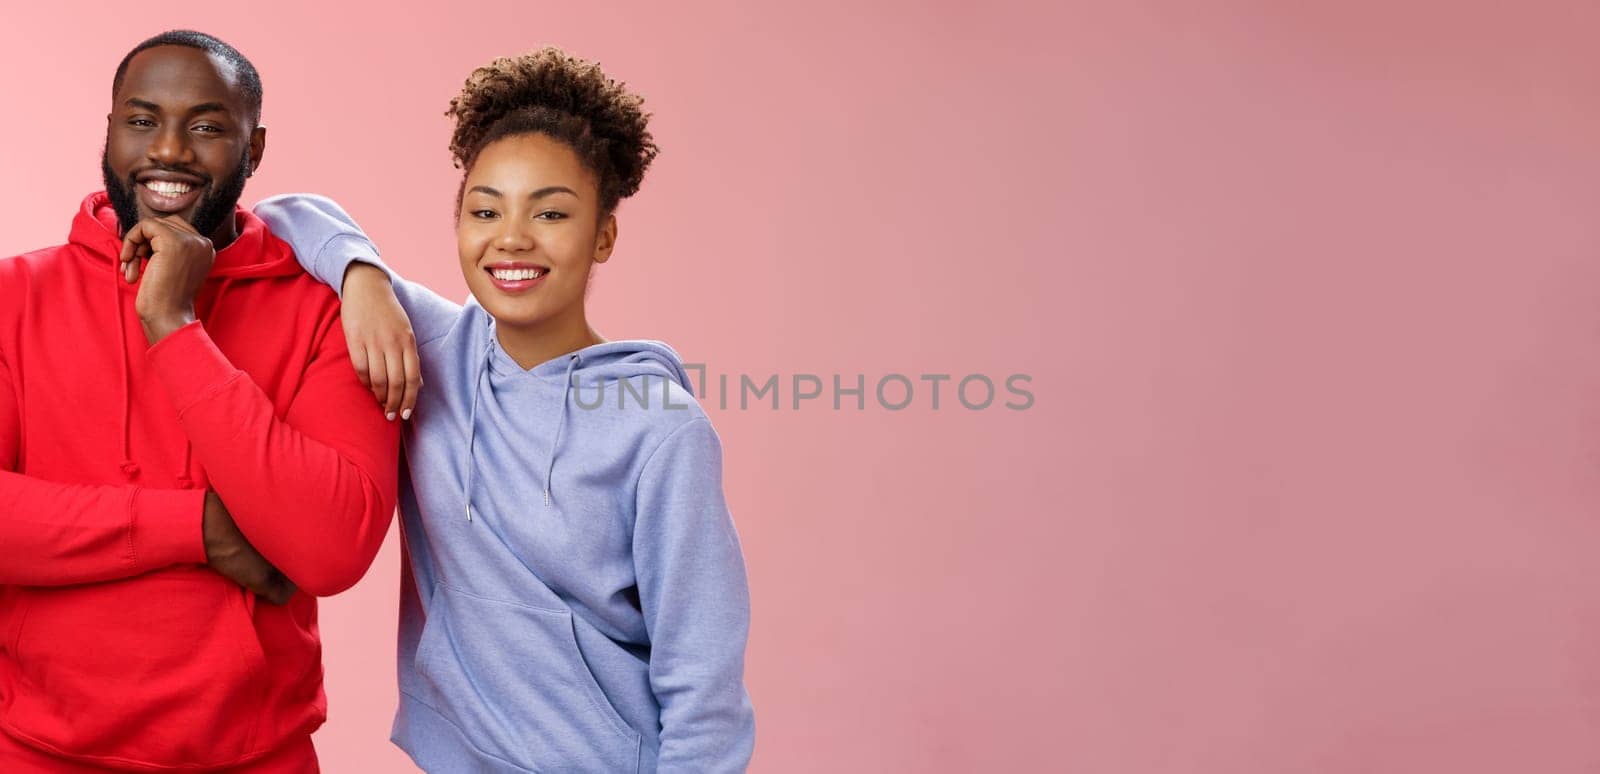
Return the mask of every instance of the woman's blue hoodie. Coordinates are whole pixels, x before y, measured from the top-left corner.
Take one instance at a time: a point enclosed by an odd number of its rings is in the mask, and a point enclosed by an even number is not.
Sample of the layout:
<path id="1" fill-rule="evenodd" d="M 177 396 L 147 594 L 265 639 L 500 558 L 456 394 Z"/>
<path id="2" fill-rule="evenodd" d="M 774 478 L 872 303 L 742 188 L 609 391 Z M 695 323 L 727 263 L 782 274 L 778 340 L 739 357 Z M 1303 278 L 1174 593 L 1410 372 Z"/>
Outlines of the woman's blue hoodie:
<path id="1" fill-rule="evenodd" d="M 473 300 L 461 307 L 388 272 L 415 330 L 425 386 L 404 436 L 401 506 L 404 551 L 398 660 L 400 699 L 392 737 L 423 768 L 432 772 L 635 771 L 742 772 L 754 747 L 754 717 L 742 677 L 749 616 L 748 586 L 739 541 L 723 495 L 721 442 L 694 397 L 678 355 L 658 341 L 620 341 L 598 344 L 525 370 L 500 349 L 491 317 Z M 384 268 L 373 245 L 340 207 L 322 196 L 294 195 L 264 200 L 255 210 L 275 235 L 290 242 L 306 271 L 338 291 L 348 264 L 357 260 Z"/>

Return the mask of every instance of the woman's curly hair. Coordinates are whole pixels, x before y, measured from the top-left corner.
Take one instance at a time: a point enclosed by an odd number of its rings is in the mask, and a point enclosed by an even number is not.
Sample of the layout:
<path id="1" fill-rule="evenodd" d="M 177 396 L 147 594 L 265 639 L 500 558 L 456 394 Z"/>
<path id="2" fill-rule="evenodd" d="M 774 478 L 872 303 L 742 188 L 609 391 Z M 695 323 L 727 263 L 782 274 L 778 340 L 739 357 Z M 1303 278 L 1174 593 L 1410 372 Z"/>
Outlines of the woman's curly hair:
<path id="1" fill-rule="evenodd" d="M 579 59 L 558 48 L 548 47 L 516 57 L 502 57 L 472 72 L 446 112 L 456 123 L 450 147 L 456 167 L 469 171 L 484 147 L 497 140 L 516 135 L 543 134 L 570 146 L 598 181 L 602 213 L 612 212 L 619 201 L 636 193 L 658 149 L 648 129 L 649 114 L 643 111 L 643 99 L 627 90 L 625 85 L 606 76 L 597 63 Z"/>

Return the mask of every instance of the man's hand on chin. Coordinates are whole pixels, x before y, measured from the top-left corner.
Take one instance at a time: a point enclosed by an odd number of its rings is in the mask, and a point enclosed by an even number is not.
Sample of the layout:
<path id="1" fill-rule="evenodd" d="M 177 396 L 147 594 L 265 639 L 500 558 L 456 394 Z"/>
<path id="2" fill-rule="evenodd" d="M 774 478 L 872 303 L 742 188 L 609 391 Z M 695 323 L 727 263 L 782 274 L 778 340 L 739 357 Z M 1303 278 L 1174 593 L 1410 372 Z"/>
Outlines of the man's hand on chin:
<path id="1" fill-rule="evenodd" d="M 188 222 L 176 216 L 142 220 L 126 233 L 121 252 L 121 271 L 130 284 L 138 280 L 141 262 L 148 259 L 143 269 L 144 281 L 137 294 L 136 309 L 148 342 L 153 345 L 195 319 L 194 300 L 215 262 L 215 249 L 210 239 L 198 233 Z"/>

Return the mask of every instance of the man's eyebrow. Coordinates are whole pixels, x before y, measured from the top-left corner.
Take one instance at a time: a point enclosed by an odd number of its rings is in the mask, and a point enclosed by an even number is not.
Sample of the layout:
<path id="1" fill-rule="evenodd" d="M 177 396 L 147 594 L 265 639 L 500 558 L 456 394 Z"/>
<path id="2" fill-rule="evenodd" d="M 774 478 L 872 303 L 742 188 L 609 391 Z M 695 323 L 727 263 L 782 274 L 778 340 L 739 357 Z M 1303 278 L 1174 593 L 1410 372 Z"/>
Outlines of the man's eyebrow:
<path id="1" fill-rule="evenodd" d="M 219 112 L 227 112 L 227 106 L 220 102 L 208 102 L 192 106 L 188 111 L 190 115 L 202 113 Z M 150 112 L 161 112 L 161 106 L 147 100 L 136 98 L 130 98 L 123 103 L 130 107 Z"/>

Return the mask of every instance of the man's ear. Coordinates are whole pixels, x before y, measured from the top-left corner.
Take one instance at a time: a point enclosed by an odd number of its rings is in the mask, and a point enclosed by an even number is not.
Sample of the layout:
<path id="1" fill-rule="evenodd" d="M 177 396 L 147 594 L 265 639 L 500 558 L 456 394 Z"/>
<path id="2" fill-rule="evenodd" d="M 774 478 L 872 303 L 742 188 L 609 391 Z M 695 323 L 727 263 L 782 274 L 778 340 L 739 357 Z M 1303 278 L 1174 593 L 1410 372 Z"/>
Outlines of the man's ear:
<path id="1" fill-rule="evenodd" d="M 247 175 L 253 175 L 260 164 L 265 151 L 267 131 L 266 127 L 258 125 L 252 130 L 250 142 L 250 165 Z"/>

